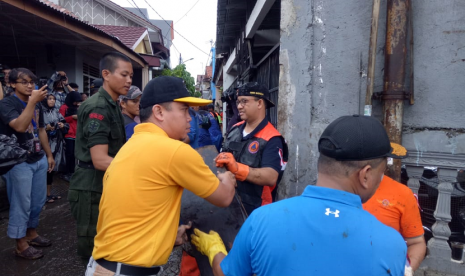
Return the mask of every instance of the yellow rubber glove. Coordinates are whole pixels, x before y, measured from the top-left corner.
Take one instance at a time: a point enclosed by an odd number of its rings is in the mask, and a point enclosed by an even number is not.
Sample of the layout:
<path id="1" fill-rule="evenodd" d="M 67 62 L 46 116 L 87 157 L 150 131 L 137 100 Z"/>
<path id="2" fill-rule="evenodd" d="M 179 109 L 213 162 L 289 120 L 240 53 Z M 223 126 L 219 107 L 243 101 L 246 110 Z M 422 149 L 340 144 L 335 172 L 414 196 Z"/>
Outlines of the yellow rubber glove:
<path id="1" fill-rule="evenodd" d="M 194 229 L 194 234 L 191 235 L 191 243 L 196 247 L 199 252 L 208 257 L 210 263 L 212 267 L 213 258 L 220 252 L 226 255 L 228 255 L 227 251 L 221 238 L 217 232 L 211 230 L 208 234 L 197 229 Z"/>

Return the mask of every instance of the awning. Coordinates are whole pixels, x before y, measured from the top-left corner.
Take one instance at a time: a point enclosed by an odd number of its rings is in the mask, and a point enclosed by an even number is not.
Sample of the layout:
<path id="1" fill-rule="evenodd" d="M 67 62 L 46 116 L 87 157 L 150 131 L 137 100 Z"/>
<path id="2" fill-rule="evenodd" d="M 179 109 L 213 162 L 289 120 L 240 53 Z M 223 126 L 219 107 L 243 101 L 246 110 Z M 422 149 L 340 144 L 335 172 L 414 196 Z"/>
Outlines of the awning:
<path id="1" fill-rule="evenodd" d="M 149 65 L 151 67 L 161 67 L 160 58 L 153 56 L 140 54 L 143 58 Z"/>
<path id="2" fill-rule="evenodd" d="M 60 9 L 49 1 L 45 2 L 25 0 L 0 0 L 0 7 L 1 12 L 0 21 L 0 49 L 10 49 L 12 41 L 19 46 L 13 48 L 18 53 L 27 53 L 23 55 L 29 55 L 28 48 L 32 40 L 35 47 L 39 48 L 45 45 L 70 45 L 75 47 L 92 57 L 100 57 L 104 54 L 110 51 L 118 51 L 128 56 L 132 61 L 134 68 L 143 68 L 146 62 L 135 52 L 115 37 L 77 18 L 71 13 L 62 8 Z"/>

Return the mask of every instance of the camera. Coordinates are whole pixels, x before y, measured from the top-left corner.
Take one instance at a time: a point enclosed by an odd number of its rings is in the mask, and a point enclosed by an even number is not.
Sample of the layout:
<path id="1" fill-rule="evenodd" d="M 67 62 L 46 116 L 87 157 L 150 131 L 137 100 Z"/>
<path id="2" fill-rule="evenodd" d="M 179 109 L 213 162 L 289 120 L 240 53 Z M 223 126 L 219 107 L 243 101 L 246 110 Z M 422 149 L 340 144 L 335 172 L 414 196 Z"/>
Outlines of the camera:
<path id="1" fill-rule="evenodd" d="M 43 77 L 41 77 L 38 82 L 38 87 L 40 88 L 44 86 L 45 85 L 47 85 L 48 79 Z"/>
<path id="2" fill-rule="evenodd" d="M 55 122 L 51 122 L 50 125 L 52 127 L 56 126 L 55 125 Z"/>
<path id="3" fill-rule="evenodd" d="M 63 75 L 58 72 L 55 72 L 51 77 L 51 78 L 54 83 L 66 81 L 67 79 L 66 75 Z"/>
<path id="4" fill-rule="evenodd" d="M 228 90 L 224 91 L 221 97 L 222 102 L 235 101 L 237 97 L 236 89 L 230 88 Z"/>

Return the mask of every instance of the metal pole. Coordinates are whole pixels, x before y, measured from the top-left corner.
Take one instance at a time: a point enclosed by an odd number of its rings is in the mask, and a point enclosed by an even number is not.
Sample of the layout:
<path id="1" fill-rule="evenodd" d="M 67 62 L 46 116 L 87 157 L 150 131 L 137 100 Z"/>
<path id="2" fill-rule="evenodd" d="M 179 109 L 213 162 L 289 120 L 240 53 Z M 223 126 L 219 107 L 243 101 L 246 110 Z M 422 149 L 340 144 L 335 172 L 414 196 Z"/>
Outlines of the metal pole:
<path id="1" fill-rule="evenodd" d="M 367 84 L 365 104 L 364 113 L 365 116 L 372 116 L 372 104 L 373 86 L 375 74 L 376 51 L 377 45 L 378 28 L 379 16 L 380 4 L 380 0 L 373 0 L 372 15 L 371 29 L 369 51 L 368 69 L 367 78 Z"/>
<path id="2" fill-rule="evenodd" d="M 410 45 L 410 53 L 409 51 L 410 57 L 410 105 L 413 105 L 415 101 L 414 98 L 414 48 L 414 44 L 413 15 L 413 8 L 411 3 L 410 2 L 409 13 L 409 25 Z"/>
<path id="3" fill-rule="evenodd" d="M 384 124 L 389 137 L 392 142 L 401 144 L 402 140 L 403 110 L 403 105 L 405 90 L 405 80 L 407 49 L 407 32 L 408 28 L 409 0 L 387 0 L 387 16 L 384 79 L 384 90 L 383 94 L 384 106 Z M 395 160 L 389 165 L 387 175 L 400 182 L 401 164 L 401 160 Z"/>
<path id="4" fill-rule="evenodd" d="M 227 127 L 227 105 L 226 101 L 224 102 L 223 103 L 223 109 L 222 130 L 223 135 L 227 134 L 226 133 Z"/>

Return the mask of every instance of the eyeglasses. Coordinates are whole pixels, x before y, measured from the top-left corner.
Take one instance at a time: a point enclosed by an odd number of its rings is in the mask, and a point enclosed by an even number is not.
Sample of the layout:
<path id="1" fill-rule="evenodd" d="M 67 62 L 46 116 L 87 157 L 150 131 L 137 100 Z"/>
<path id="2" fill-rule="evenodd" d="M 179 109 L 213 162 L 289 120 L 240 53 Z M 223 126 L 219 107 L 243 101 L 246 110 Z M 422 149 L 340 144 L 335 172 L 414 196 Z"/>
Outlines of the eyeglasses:
<path id="1" fill-rule="evenodd" d="M 237 106 L 241 105 L 244 106 L 251 100 L 249 99 L 240 99 L 242 100 L 237 100 L 236 103 Z M 260 99 L 255 99 L 253 100 L 257 101 Z"/>
<path id="2" fill-rule="evenodd" d="M 28 84 L 32 86 L 35 86 L 35 82 L 33 81 L 28 82 L 24 81 L 20 82 L 16 82 L 19 84 L 23 84 L 21 85 L 27 86 Z"/>

